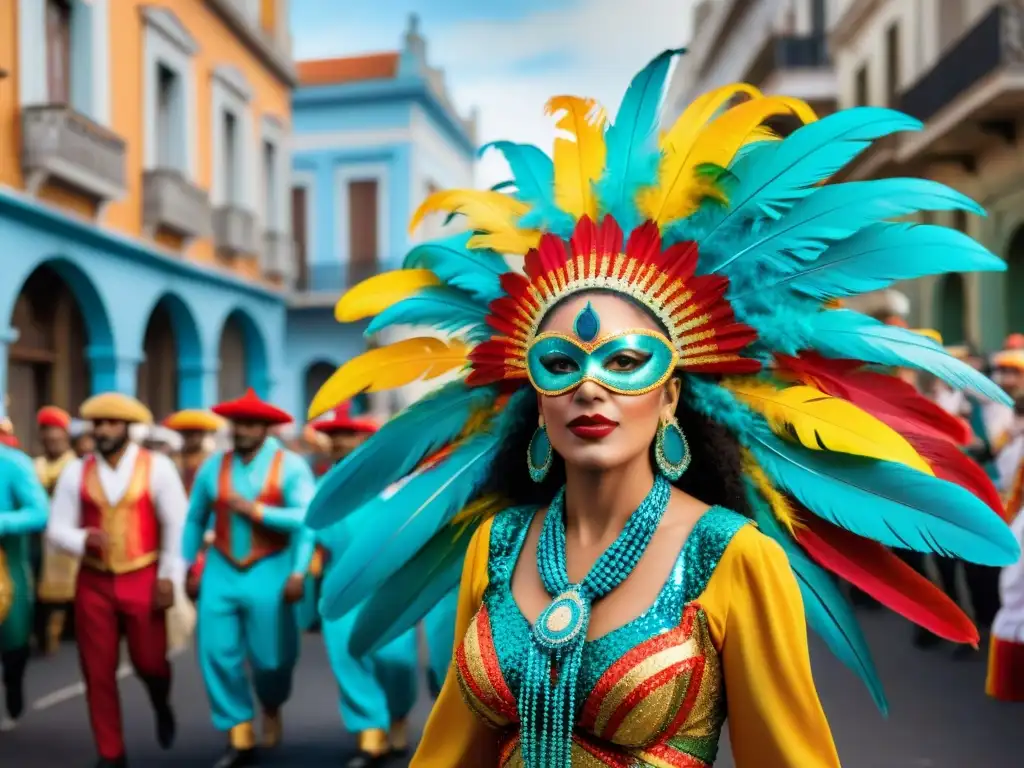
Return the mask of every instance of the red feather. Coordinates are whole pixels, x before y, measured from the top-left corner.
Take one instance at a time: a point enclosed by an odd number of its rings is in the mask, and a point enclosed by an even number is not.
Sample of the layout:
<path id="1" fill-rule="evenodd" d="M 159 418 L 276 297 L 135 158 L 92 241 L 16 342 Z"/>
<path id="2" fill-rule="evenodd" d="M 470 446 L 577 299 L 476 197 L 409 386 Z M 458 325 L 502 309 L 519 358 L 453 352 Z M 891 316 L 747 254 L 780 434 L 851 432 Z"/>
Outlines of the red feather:
<path id="1" fill-rule="evenodd" d="M 937 477 L 956 484 L 968 490 L 996 512 L 1006 522 L 1011 522 L 999 493 L 989 477 L 979 465 L 960 450 L 957 446 L 945 439 L 918 434 L 906 436 L 908 440 L 914 448 L 931 467 Z"/>
<path id="2" fill-rule="evenodd" d="M 855 361 L 827 359 L 813 353 L 802 353 L 799 357 L 777 356 L 780 365 L 796 374 L 803 381 L 812 383 L 827 394 L 845 399 L 878 419 L 909 439 L 910 435 L 922 435 L 950 440 L 960 445 L 971 443 L 972 435 L 969 425 L 921 395 L 909 384 L 893 376 L 859 369 L 860 364 Z"/>
<path id="3" fill-rule="evenodd" d="M 904 562 L 894 553 L 879 543 L 856 535 L 808 514 L 796 530 L 796 538 L 815 561 L 897 613 L 937 635 L 950 641 L 978 646 L 979 634 L 973 623 L 955 603 L 935 585 Z"/>

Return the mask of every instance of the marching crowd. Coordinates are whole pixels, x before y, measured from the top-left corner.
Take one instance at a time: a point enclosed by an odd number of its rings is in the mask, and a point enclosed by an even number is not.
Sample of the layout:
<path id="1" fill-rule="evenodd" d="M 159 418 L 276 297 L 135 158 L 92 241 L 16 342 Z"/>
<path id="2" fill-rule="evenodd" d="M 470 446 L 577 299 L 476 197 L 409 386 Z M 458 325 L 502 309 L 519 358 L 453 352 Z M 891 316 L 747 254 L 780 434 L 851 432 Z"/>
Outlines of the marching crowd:
<path id="1" fill-rule="evenodd" d="M 156 424 L 144 403 L 114 392 L 95 395 L 82 404 L 77 418 L 52 405 L 39 410 L 36 421 L 42 453 L 32 461 L 7 424 L 0 453 L 0 565 L 0 642 L 6 715 L 16 722 L 25 707 L 24 673 L 33 656 L 53 655 L 65 639 L 76 642 L 99 768 L 127 766 L 117 681 L 122 641 L 153 706 L 158 743 L 171 748 L 177 728 L 171 698 L 170 648 L 187 643 L 196 627 L 196 650 L 210 705 L 212 725 L 227 735 L 225 752 L 212 764 L 224 768 L 254 764 L 258 748 L 276 746 L 283 734 L 281 711 L 290 694 L 301 632 L 319 627 L 339 689 L 339 709 L 346 728 L 357 736 L 358 751 L 346 758 L 349 768 L 377 765 L 409 747 L 405 720 L 417 699 L 417 645 L 412 631 L 368 657 L 354 658 L 348 649 L 352 617 L 320 622 L 317 609 L 318 583 L 325 563 L 340 556 L 347 540 L 344 523 L 315 535 L 303 523 L 319 477 L 377 429 L 373 420 L 352 415 L 348 403 L 291 436 L 292 416 L 250 392 L 207 411 L 181 411 Z M 432 649 L 431 687 L 438 688 L 446 670 L 450 649 Z"/>
<path id="2" fill-rule="evenodd" d="M 251 392 L 206 411 L 181 411 L 156 424 L 144 403 L 114 392 L 97 395 L 84 402 L 76 419 L 53 405 L 40 410 L 36 419 L 41 454 L 30 461 L 7 422 L 0 430 L 0 542 L 0 634 L 6 714 L 16 721 L 25 706 L 24 675 L 33 655 L 54 655 L 62 641 L 75 640 L 87 693 L 86 701 L 101 768 L 127 766 L 116 676 L 122 640 L 152 703 L 159 745 L 170 749 L 175 736 L 168 648 L 187 643 L 197 625 L 197 654 L 208 695 L 213 726 L 228 736 L 216 768 L 253 765 L 259 747 L 275 746 L 283 736 L 282 707 L 289 697 L 301 632 L 319 627 L 340 692 L 339 707 L 346 728 L 357 735 L 358 750 L 345 764 L 350 768 L 378 765 L 409 747 L 405 720 L 416 699 L 417 647 L 412 632 L 392 642 L 370 658 L 354 658 L 347 649 L 355 613 L 321 623 L 317 609 L 318 583 L 326 561 L 342 556 L 346 541 L 345 523 L 316 536 L 303 523 L 319 477 L 377 429 L 372 419 L 353 416 L 347 403 L 296 433 L 290 415 Z M 997 485 L 1017 536 L 1024 539 L 1024 516 L 1016 515 L 1024 496 L 1024 335 L 1014 334 L 1000 352 L 986 358 L 966 346 L 946 349 L 991 376 L 1017 400 L 1016 409 L 992 403 L 907 374 L 903 379 L 968 426 L 973 440 L 964 448 Z M 907 552 L 905 561 L 931 578 L 972 614 L 981 630 L 990 634 L 987 692 L 999 700 L 1024 701 L 1024 562 L 1002 570 Z M 449 649 L 431 649 L 430 680 L 436 694 L 449 663 Z M 940 639 L 917 627 L 913 640 L 922 650 L 941 647 Z M 445 620 L 452 606 L 440 606 L 428 620 Z M 871 598 L 854 593 L 855 603 L 871 608 Z M 961 658 L 973 652 L 960 646 L 953 654 Z"/>

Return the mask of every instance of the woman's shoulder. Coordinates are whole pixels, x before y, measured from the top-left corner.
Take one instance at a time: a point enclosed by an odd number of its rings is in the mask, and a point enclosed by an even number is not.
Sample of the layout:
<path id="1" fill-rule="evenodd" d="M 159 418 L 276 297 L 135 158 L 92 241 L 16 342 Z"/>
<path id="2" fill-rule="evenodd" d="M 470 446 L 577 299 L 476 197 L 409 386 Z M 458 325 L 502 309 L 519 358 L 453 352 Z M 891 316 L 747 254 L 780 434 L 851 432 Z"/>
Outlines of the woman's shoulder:
<path id="1" fill-rule="evenodd" d="M 725 554 L 737 539 L 746 539 L 745 531 L 757 532 L 747 517 L 727 508 L 715 506 L 707 509 L 695 524 L 684 545 L 683 558 L 686 567 L 687 599 L 691 600 L 703 593 L 712 577 L 716 573 Z"/>
<path id="2" fill-rule="evenodd" d="M 474 547 L 478 553 L 486 553 L 486 558 L 490 580 L 500 579 L 503 573 L 513 566 L 516 555 L 538 508 L 534 505 L 509 507 L 498 512 L 481 524 L 475 535 L 476 541 Z"/>

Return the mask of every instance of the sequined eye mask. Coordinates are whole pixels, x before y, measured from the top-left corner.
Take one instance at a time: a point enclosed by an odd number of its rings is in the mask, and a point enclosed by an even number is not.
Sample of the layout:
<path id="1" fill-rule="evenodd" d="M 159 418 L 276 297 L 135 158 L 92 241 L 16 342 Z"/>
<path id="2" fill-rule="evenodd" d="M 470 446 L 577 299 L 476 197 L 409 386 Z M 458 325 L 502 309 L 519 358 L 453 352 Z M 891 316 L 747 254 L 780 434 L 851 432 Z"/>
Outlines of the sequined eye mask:
<path id="1" fill-rule="evenodd" d="M 589 303 L 576 317 L 574 328 L 577 338 L 555 332 L 541 333 L 527 351 L 527 369 L 529 378 L 536 391 L 547 396 L 555 396 L 571 391 L 586 381 L 593 381 L 617 394 L 638 395 L 652 391 L 665 383 L 676 368 L 678 358 L 669 339 L 661 333 L 647 329 L 626 330 L 595 341 L 600 329 L 599 318 Z"/>

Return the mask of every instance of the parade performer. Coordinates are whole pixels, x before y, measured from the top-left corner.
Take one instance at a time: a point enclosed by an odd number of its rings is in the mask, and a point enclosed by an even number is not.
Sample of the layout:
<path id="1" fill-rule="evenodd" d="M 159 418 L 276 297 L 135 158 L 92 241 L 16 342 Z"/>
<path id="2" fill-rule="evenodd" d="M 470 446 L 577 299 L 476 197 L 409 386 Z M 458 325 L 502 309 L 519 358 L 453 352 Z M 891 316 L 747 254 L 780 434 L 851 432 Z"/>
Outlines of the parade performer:
<path id="1" fill-rule="evenodd" d="M 857 621 L 829 570 L 907 617 L 956 642 L 977 643 L 979 634 L 953 602 L 889 551 L 888 546 L 943 553 L 996 566 L 1016 561 L 1020 548 L 998 513 L 999 497 L 946 431 L 963 425 L 920 409 L 921 395 L 871 366 L 924 369 L 955 385 L 1006 401 L 998 387 L 921 335 L 824 303 L 937 271 L 1003 270 L 1004 261 L 953 229 L 884 220 L 933 209 L 981 210 L 967 198 L 936 182 L 911 179 L 824 183 L 874 139 L 921 124 L 892 110 L 860 107 L 816 120 L 805 103 L 732 84 L 699 97 L 666 132 L 659 130 L 660 100 L 674 51 L 666 51 L 634 79 L 612 125 L 593 100 L 560 95 L 547 106 L 560 116 L 552 160 L 534 147 L 498 142 L 514 173 L 510 192 L 458 190 L 432 194 L 413 218 L 444 211 L 463 216 L 467 231 L 414 247 L 400 271 L 373 277 L 342 296 L 335 313 L 344 322 L 370 318 L 368 334 L 393 326 L 429 326 L 450 336 L 409 338 L 365 353 L 344 364 L 313 398 L 311 417 L 358 392 L 378 392 L 457 370 L 460 377 L 393 418 L 322 481 L 306 522 L 320 530 L 355 512 L 363 523 L 325 578 L 322 611 L 327 619 L 362 603 L 349 647 L 357 656 L 404 632 L 461 581 L 454 660 L 411 766 L 711 766 L 726 716 L 738 768 L 825 768 L 840 764 L 813 682 L 807 644 L 807 623 L 863 678 L 881 708 L 886 700 Z M 763 124 L 775 115 L 799 116 L 806 124 L 780 141 Z"/>
<path id="2" fill-rule="evenodd" d="M 347 730 L 357 736 L 357 751 L 346 763 L 347 768 L 365 768 L 382 764 L 390 755 L 408 750 L 407 718 L 415 703 L 417 691 L 417 652 L 415 628 L 411 628 L 402 635 L 373 653 L 358 657 L 349 650 L 350 636 L 357 612 L 353 610 L 343 616 L 323 622 L 323 636 L 328 655 L 340 692 L 339 704 L 342 720 Z M 375 432 L 378 426 L 371 419 L 353 417 L 350 412 L 350 404 L 346 402 L 336 407 L 328 418 L 312 422 L 315 429 L 331 438 L 331 457 L 334 463 L 340 462 Z M 321 532 L 318 539 L 326 551 L 325 564 L 344 561 L 346 547 L 358 526 L 371 524 L 356 516 Z"/>
<path id="3" fill-rule="evenodd" d="M 176 462 L 179 468 L 186 491 L 190 493 L 199 468 L 211 454 L 207 449 L 208 438 L 226 426 L 223 419 L 205 410 L 189 409 L 172 414 L 163 420 L 163 426 L 179 433 L 182 439 L 182 447 L 176 458 Z"/>
<path id="4" fill-rule="evenodd" d="M 39 605 L 36 634 L 46 655 L 53 655 L 58 651 L 61 638 L 64 634 L 67 616 L 67 609 L 73 602 L 79 564 L 77 558 L 44 541 L 41 548 L 42 558 L 38 588 Z M 57 406 L 44 406 L 37 414 L 37 423 L 44 452 L 34 460 L 35 471 L 48 496 L 52 495 L 61 472 L 77 457 L 71 448 L 70 437 L 71 417 L 67 412 Z"/>
<path id="5" fill-rule="evenodd" d="M 21 716 L 24 705 L 24 679 L 30 653 L 30 638 L 35 597 L 30 559 L 30 538 L 45 529 L 49 510 L 48 500 L 28 457 L 18 449 L 0 446 L 0 663 L 7 715 L 14 721 Z"/>
<path id="6" fill-rule="evenodd" d="M 184 578 L 180 546 L 187 501 L 177 470 L 169 458 L 149 451 L 128 440 L 130 424 L 152 424 L 152 413 L 136 399 L 117 393 L 103 393 L 87 399 L 80 408 L 80 416 L 92 423 L 96 452 L 69 464 L 55 486 L 47 535 L 50 543 L 82 559 L 75 594 L 75 630 L 92 729 L 100 759 L 98 765 L 107 768 L 126 765 L 117 674 L 122 636 L 126 641 L 131 664 L 146 689 L 154 710 L 158 743 L 168 749 L 175 737 L 175 720 L 170 698 L 171 668 L 167 656 L 166 611 L 173 606 L 176 587 Z"/>
<path id="7" fill-rule="evenodd" d="M 314 548 L 313 534 L 302 524 L 315 487 L 312 471 L 302 457 L 284 449 L 279 440 L 268 435 L 271 426 L 291 423 L 289 414 L 263 401 L 250 389 L 243 397 L 217 405 L 212 411 L 231 422 L 234 450 L 213 455 L 201 466 L 193 487 L 183 546 L 184 559 L 191 564 L 196 560 L 212 518 L 215 534 L 203 567 L 201 588 L 190 584 L 189 591 L 198 594 L 198 655 L 216 729 L 229 733 L 229 747 L 215 765 L 220 768 L 250 765 L 257 759 L 253 726 L 254 712 L 246 666 L 251 669 L 256 694 L 263 712 L 263 746 L 277 746 L 282 736 L 282 707 L 290 696 L 293 670 L 298 658 L 298 628 L 292 605 L 302 598 L 304 580 Z"/>

